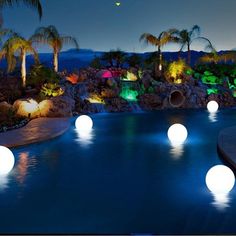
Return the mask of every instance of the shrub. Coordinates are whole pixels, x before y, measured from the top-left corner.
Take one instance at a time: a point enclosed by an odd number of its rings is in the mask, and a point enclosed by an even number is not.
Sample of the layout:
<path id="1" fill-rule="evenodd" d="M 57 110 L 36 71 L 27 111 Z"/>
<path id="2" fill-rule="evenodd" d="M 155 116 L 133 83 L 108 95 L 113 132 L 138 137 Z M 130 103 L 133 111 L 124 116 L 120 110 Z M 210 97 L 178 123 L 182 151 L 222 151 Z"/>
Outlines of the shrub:
<path id="1" fill-rule="evenodd" d="M 187 78 L 189 75 L 187 73 L 190 69 L 189 67 L 184 60 L 180 59 L 180 60 L 172 62 L 169 64 L 165 73 L 165 77 L 168 82 L 175 83 L 179 84 L 185 82 Z"/>
<path id="2" fill-rule="evenodd" d="M 47 83 L 43 85 L 40 92 L 43 96 L 50 97 L 54 97 L 62 95 L 64 92 L 64 91 L 61 86 L 56 83 L 52 84 L 54 83 Z"/>
<path id="3" fill-rule="evenodd" d="M 42 85 L 46 83 L 58 83 L 59 81 L 59 77 L 55 71 L 41 64 L 38 65 L 35 65 L 31 67 L 29 75 L 27 82 L 27 86 L 28 85 L 35 87 L 41 88 Z"/>

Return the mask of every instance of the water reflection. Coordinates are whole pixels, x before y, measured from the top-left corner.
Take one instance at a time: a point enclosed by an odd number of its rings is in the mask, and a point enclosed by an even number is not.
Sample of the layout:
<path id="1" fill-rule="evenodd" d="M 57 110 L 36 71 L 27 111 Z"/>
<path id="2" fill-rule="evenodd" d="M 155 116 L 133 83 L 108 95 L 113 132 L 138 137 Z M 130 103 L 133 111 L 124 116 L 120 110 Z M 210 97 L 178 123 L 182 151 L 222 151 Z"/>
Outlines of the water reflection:
<path id="1" fill-rule="evenodd" d="M 210 112 L 208 116 L 208 117 L 211 123 L 212 122 L 213 123 L 218 121 L 217 118 L 217 113 L 215 112 Z"/>
<path id="2" fill-rule="evenodd" d="M 77 133 L 77 139 L 75 140 L 83 146 L 88 146 L 92 144 L 93 143 L 94 133 L 93 135 L 93 130 L 81 130 L 75 129 L 76 135 Z"/>
<path id="3" fill-rule="evenodd" d="M 8 175 L 0 175 L 0 191 L 2 191 L 6 189 L 8 187 L 9 179 Z"/>
<path id="4" fill-rule="evenodd" d="M 177 144 L 179 145 L 175 144 L 171 144 L 170 153 L 170 154 L 175 160 L 180 159 L 181 155 L 182 157 L 184 153 L 184 148 L 183 144 Z"/>
<path id="5" fill-rule="evenodd" d="M 216 194 L 212 193 L 214 198 L 214 201 L 212 203 L 215 207 L 216 209 L 221 211 L 230 206 L 230 200 L 229 195 L 228 193 L 222 194 Z"/>
<path id="6" fill-rule="evenodd" d="M 27 152 L 23 152 L 19 154 L 19 160 L 17 166 L 17 176 L 16 178 L 19 184 L 23 184 L 25 180 L 25 176 L 26 178 L 29 162 L 29 153 Z"/>

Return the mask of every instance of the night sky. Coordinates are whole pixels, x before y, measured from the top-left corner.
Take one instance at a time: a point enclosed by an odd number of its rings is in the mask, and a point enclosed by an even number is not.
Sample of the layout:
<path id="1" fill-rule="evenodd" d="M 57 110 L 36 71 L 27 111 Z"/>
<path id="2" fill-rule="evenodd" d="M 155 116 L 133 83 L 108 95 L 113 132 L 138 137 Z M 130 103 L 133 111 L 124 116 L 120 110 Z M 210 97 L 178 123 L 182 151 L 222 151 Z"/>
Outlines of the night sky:
<path id="1" fill-rule="evenodd" d="M 158 35 L 162 31 L 174 27 L 179 29 L 190 28 L 197 23 L 201 28 L 201 35 L 209 38 L 218 50 L 236 48 L 236 0 L 120 0 L 121 6 L 117 7 L 114 0 L 42 0 L 43 12 L 43 17 L 40 22 L 36 12 L 22 5 L 11 9 L 4 9 L 3 13 L 4 19 L 4 26 L 15 30 L 20 33 L 25 37 L 29 37 L 34 31 L 39 26 L 55 25 L 61 33 L 68 34 L 77 38 L 79 42 L 80 48 L 85 48 L 106 51 L 119 48 L 125 51 L 133 51 L 138 52 L 149 51 L 153 51 L 154 48 L 139 42 L 139 38 L 142 33 L 146 32 Z M 199 50 L 204 50 L 204 44 L 195 42 L 192 46 L 192 49 Z M 180 46 L 174 45 L 164 47 L 164 51 L 169 51 L 178 50 Z M 50 49 L 41 47 L 40 51 L 46 51 Z"/>

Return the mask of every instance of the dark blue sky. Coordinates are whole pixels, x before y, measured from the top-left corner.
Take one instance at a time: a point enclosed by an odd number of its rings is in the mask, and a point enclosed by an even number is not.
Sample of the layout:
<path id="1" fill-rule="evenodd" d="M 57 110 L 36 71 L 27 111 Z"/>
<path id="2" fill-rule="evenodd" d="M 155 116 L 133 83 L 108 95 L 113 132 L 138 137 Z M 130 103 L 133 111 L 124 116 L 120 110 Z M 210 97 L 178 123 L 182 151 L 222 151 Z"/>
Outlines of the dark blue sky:
<path id="1" fill-rule="evenodd" d="M 43 10 L 43 17 L 40 22 L 35 12 L 23 6 L 17 7 L 13 9 L 4 9 L 4 26 L 14 29 L 26 37 L 30 36 L 38 26 L 45 26 L 52 24 L 56 26 L 61 33 L 75 36 L 78 40 L 81 48 L 89 48 L 97 50 L 107 50 L 119 48 L 126 51 L 133 51 L 137 52 L 150 51 L 155 49 L 150 46 L 146 46 L 139 42 L 139 38 L 142 33 L 146 32 L 158 35 L 162 31 L 173 27 L 181 29 L 185 28 L 189 28 L 196 24 L 200 25 L 202 36 L 208 37 L 218 50 L 236 48 L 236 0 L 135 0 L 120 0 L 121 6 L 117 7 L 114 0 L 42 0 Z M 204 50 L 204 44 L 195 42 L 191 47 L 196 50 Z M 175 45 L 165 46 L 165 50 L 178 50 L 179 46 Z M 50 50 L 45 47 L 40 50 Z"/>

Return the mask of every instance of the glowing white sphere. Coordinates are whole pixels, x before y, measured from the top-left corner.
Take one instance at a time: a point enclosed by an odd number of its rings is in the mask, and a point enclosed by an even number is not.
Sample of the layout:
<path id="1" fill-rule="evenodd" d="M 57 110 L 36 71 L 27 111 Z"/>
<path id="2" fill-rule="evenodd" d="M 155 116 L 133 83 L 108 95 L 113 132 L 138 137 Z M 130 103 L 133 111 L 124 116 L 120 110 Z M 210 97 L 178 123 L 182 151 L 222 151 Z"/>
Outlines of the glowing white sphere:
<path id="1" fill-rule="evenodd" d="M 91 130 L 93 126 L 93 122 L 91 118 L 89 116 L 85 115 L 83 115 L 79 116 L 76 120 L 75 125 L 77 130 L 78 129 L 80 131 L 89 131 Z"/>
<path id="2" fill-rule="evenodd" d="M 226 194 L 231 191 L 235 183 L 235 178 L 234 174 L 232 170 L 226 166 L 222 165 L 217 165 L 213 167 L 207 172 L 207 173 L 205 181 L 208 188 L 213 194 L 221 195 L 222 194 Z"/>
<path id="3" fill-rule="evenodd" d="M 3 146 L 0 146 L 0 175 L 5 175 L 7 174 L 13 169 L 15 160 L 14 156 L 10 149 L 7 148 Z"/>
<path id="4" fill-rule="evenodd" d="M 181 124 L 176 124 L 172 125 L 168 130 L 168 134 L 167 132 L 168 137 L 172 144 L 177 144 L 175 145 L 181 144 L 185 141 L 188 135 L 187 129 Z"/>
<path id="5" fill-rule="evenodd" d="M 215 111 L 216 113 L 219 107 L 218 103 L 215 101 L 210 101 L 209 103 L 208 101 L 207 107 L 208 111 L 214 113 Z"/>

